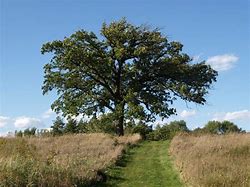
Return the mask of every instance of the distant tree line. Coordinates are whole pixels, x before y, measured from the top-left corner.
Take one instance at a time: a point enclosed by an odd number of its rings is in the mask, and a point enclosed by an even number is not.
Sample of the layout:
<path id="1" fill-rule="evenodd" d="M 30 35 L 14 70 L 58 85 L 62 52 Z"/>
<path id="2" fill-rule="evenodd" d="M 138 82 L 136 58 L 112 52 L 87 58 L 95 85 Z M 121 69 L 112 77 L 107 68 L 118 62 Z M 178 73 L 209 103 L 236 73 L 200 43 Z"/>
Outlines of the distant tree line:
<path id="1" fill-rule="evenodd" d="M 209 121 L 203 128 L 199 128 L 199 127 L 193 130 L 194 133 L 205 133 L 220 134 L 235 133 L 244 133 L 245 131 L 240 128 L 235 124 L 233 122 L 227 121 L 221 121 L 223 122 L 215 121 Z"/>
<path id="2" fill-rule="evenodd" d="M 150 126 L 145 123 L 141 121 L 137 122 L 133 121 L 126 122 L 124 130 L 125 134 L 139 133 L 143 139 L 152 140 L 166 140 L 171 139 L 178 133 L 187 133 L 204 134 L 208 133 L 213 134 L 241 133 L 246 132 L 233 123 L 234 122 L 226 121 L 221 122 L 217 121 L 209 121 L 204 127 L 191 130 L 187 127 L 186 123 L 183 119 L 179 121 L 174 121 L 161 125 L 156 125 L 156 127 Z M 66 121 L 59 116 L 54 120 L 50 130 L 39 130 L 35 128 L 28 128 L 23 131 L 15 131 L 15 136 L 20 137 L 28 137 L 36 135 L 37 136 L 58 136 L 66 134 L 87 133 L 101 132 L 116 135 L 116 130 L 112 123 L 112 114 L 106 114 L 99 117 L 93 118 L 89 121 L 84 121 L 82 120 L 78 121 L 74 119 L 69 119 Z"/>
<path id="3" fill-rule="evenodd" d="M 220 135 L 231 133 L 245 133 L 245 131 L 240 128 L 235 124 L 233 122 L 227 121 L 221 121 L 223 122 L 215 121 L 209 121 L 205 126 L 201 128 L 197 128 L 193 130 L 188 129 L 184 120 L 180 120 L 182 121 L 175 121 L 168 123 L 170 124 L 165 124 L 161 126 L 159 125 L 156 126 L 155 130 L 150 131 L 146 131 L 144 130 L 140 132 L 147 132 L 146 134 L 142 136 L 146 139 L 153 140 L 163 140 L 172 139 L 176 134 L 181 133 L 203 134 L 222 134 Z M 145 125 L 144 128 L 148 128 Z"/>
<path id="4" fill-rule="evenodd" d="M 34 127 L 30 128 L 27 128 L 22 131 L 23 130 L 18 130 L 20 131 L 16 130 L 15 132 L 15 136 L 18 137 L 24 137 L 39 136 L 51 136 L 51 132 L 49 130 L 45 129 L 38 129 Z"/>

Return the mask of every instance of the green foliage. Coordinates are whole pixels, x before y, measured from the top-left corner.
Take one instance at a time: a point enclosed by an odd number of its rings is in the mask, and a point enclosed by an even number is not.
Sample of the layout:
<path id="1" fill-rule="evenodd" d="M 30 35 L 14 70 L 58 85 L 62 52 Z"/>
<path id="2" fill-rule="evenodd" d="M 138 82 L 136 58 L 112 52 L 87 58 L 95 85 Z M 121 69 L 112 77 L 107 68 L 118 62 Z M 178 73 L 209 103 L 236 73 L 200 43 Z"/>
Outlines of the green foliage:
<path id="1" fill-rule="evenodd" d="M 175 121 L 171 122 L 168 124 L 163 125 L 162 127 L 158 125 L 154 131 L 149 134 L 148 133 L 147 139 L 154 140 L 169 140 L 173 138 L 177 133 L 182 132 L 189 132 L 189 130 L 186 125 L 186 122 L 183 120 L 179 121 Z"/>
<path id="2" fill-rule="evenodd" d="M 181 121 L 174 121 L 170 122 L 168 126 L 167 126 L 170 131 L 170 139 L 172 139 L 177 133 L 182 132 L 189 132 L 189 130 L 187 126 L 186 127 L 186 122 L 183 120 L 179 120 Z"/>
<path id="3" fill-rule="evenodd" d="M 70 119 L 70 117 L 66 123 L 65 123 L 62 118 L 58 116 L 54 122 L 54 124 L 55 125 L 51 126 L 52 130 L 51 133 L 54 135 L 59 135 L 77 133 L 88 133 L 101 132 L 105 133 L 114 134 L 116 133 L 116 129 L 114 125 L 113 124 L 113 120 L 112 113 L 107 113 L 109 114 L 104 114 L 100 116 L 97 118 L 93 118 L 89 121 L 88 122 L 81 119 L 79 122 L 73 119 Z"/>
<path id="4" fill-rule="evenodd" d="M 62 135 L 64 131 L 65 125 L 65 123 L 64 123 L 62 118 L 58 116 L 57 116 L 55 121 L 53 122 L 53 126 L 51 126 L 52 130 L 52 134 L 55 135 Z"/>
<path id="5" fill-rule="evenodd" d="M 123 124 L 124 120 L 133 118 L 145 121 L 154 121 L 157 116 L 165 118 L 175 113 L 175 109 L 170 106 L 177 97 L 187 101 L 202 104 L 206 102 L 205 97 L 213 82 L 216 81 L 217 72 L 203 62 L 194 64 L 190 63 L 192 60 L 188 55 L 182 52 L 183 45 L 179 42 L 173 41 L 172 42 L 157 29 L 151 29 L 146 26 L 134 26 L 124 19 L 108 24 L 104 23 L 101 29 L 102 40 L 100 39 L 92 32 L 80 30 L 62 40 L 57 40 L 47 43 L 42 46 L 41 53 L 54 53 L 50 62 L 44 66 L 45 77 L 42 89 L 44 94 L 55 89 L 58 94 L 57 100 L 52 104 L 52 108 L 57 112 L 62 112 L 64 116 L 71 115 L 77 115 L 82 113 L 86 115 L 94 115 L 97 113 L 105 113 L 110 110 L 115 118 L 113 125 L 116 125 L 118 134 L 123 136 Z"/>
<path id="6" fill-rule="evenodd" d="M 48 137 L 52 135 L 52 132 L 48 129 L 38 129 L 36 133 L 38 135 L 36 136 L 44 137 Z"/>
<path id="7" fill-rule="evenodd" d="M 15 134 L 15 136 L 18 137 L 23 137 L 23 132 L 21 130 L 17 131 L 16 129 Z"/>
<path id="8" fill-rule="evenodd" d="M 169 140 L 170 138 L 170 131 L 168 127 L 166 126 L 168 125 L 165 125 L 161 127 L 158 124 L 156 128 L 152 133 L 150 133 L 147 137 L 147 139 L 152 140 L 157 140 L 155 141 L 162 140 Z"/>
<path id="9" fill-rule="evenodd" d="M 218 121 L 209 121 L 201 131 L 201 132 L 217 134 L 223 134 L 236 132 L 240 133 L 238 132 L 243 132 L 242 129 L 237 127 L 238 126 L 233 123 L 234 122 L 226 121 L 220 122 Z"/>
<path id="10" fill-rule="evenodd" d="M 142 139 L 143 139 L 145 140 L 147 136 L 151 131 L 152 133 L 152 126 L 149 126 L 142 122 L 140 122 L 140 123 L 136 125 L 133 129 L 132 133 L 139 133 L 141 135 Z"/>
<path id="11" fill-rule="evenodd" d="M 85 121 L 81 119 L 78 123 L 78 132 L 81 133 L 87 133 L 88 131 L 88 126 L 87 128 L 88 122 Z"/>
<path id="12" fill-rule="evenodd" d="M 66 124 L 63 130 L 63 133 L 69 134 L 70 133 L 78 133 L 79 131 L 77 123 L 77 121 L 72 119 L 69 119 L 69 120 Z"/>
<path id="13" fill-rule="evenodd" d="M 136 126 L 135 122 L 131 120 L 131 121 L 126 122 L 125 125 L 125 131 L 124 129 L 125 133 L 126 134 L 132 134 L 134 131 L 135 126 Z"/>
<path id="14" fill-rule="evenodd" d="M 35 136 L 37 130 L 38 129 L 34 127 L 32 128 L 26 128 L 25 130 L 21 131 L 22 130 L 18 131 L 15 131 L 15 135 L 16 137 L 31 136 Z"/>
<path id="15" fill-rule="evenodd" d="M 116 129 L 114 125 L 113 124 L 114 119 L 112 113 L 108 113 L 100 116 L 101 117 L 91 119 L 89 122 L 85 123 L 85 132 L 102 132 L 111 134 L 115 134 L 116 133 Z"/>
<path id="16" fill-rule="evenodd" d="M 29 128 L 25 129 L 23 133 L 25 137 L 26 136 L 34 136 L 36 132 L 37 128 L 33 127 L 34 128 Z"/>

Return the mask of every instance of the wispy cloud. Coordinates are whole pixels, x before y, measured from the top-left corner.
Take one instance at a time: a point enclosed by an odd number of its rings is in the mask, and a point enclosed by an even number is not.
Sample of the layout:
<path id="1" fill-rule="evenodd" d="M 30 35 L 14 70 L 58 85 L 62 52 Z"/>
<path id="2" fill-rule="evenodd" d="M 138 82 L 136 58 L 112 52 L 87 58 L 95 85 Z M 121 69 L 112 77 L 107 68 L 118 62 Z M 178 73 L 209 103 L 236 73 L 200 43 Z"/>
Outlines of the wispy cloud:
<path id="1" fill-rule="evenodd" d="M 39 118 L 23 116 L 14 117 L 0 116 L 0 137 L 10 135 L 16 130 L 28 128 L 34 127 L 39 128 L 46 128 L 45 121 L 44 123 L 43 118 Z"/>
<path id="2" fill-rule="evenodd" d="M 212 68 L 218 71 L 225 71 L 230 69 L 234 67 L 235 61 L 236 63 L 239 59 L 240 58 L 232 54 L 223 54 L 225 55 L 220 55 L 209 57 L 206 62 L 207 64 L 211 65 Z"/>
<path id="3" fill-rule="evenodd" d="M 52 112 L 52 109 L 49 109 L 43 113 L 42 118 L 46 119 L 51 117 L 55 115 L 56 114 L 53 110 Z"/>
<path id="4" fill-rule="evenodd" d="M 196 115 L 196 111 L 194 110 L 189 111 L 185 110 L 183 110 L 180 114 L 181 117 L 184 118 L 190 117 Z"/>
<path id="5" fill-rule="evenodd" d="M 196 55 L 192 57 L 192 61 L 195 62 L 196 62 L 200 61 L 202 54 L 203 53 Z"/>
<path id="6" fill-rule="evenodd" d="M 153 123 L 156 125 L 160 124 L 161 125 L 168 123 L 171 121 L 169 118 L 165 118 L 162 120 L 163 119 L 158 119 Z"/>
<path id="7" fill-rule="evenodd" d="M 221 121 L 226 120 L 232 121 L 237 120 L 250 120 L 250 111 L 248 110 L 240 110 L 242 111 L 238 111 L 223 113 L 219 113 L 221 114 L 216 113 L 214 116 L 213 120 Z"/>
<path id="8" fill-rule="evenodd" d="M 40 119 L 36 118 L 34 118 L 22 116 L 23 117 L 19 117 L 15 119 L 14 124 L 16 128 L 22 128 L 37 127 L 41 127 L 42 125 L 42 121 Z"/>
<path id="9" fill-rule="evenodd" d="M 10 120 L 10 118 L 9 117 L 1 116 L 0 117 L 0 128 L 6 126 Z"/>

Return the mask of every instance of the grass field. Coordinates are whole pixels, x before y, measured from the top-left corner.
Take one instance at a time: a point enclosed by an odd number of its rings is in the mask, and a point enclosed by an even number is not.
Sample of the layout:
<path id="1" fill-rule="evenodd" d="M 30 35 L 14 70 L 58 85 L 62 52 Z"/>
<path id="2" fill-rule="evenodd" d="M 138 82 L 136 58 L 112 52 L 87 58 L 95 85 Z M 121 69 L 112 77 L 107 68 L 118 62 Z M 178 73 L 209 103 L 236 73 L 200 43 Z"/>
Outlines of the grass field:
<path id="1" fill-rule="evenodd" d="M 114 137 L 104 134 L 81 134 L 77 135 L 66 135 L 58 137 L 48 137 L 40 138 L 36 137 L 30 138 L 0 138 L 0 187 L 23 186 L 58 186 L 62 187 L 75 186 L 88 186 L 93 182 L 103 180 L 102 172 L 109 166 L 116 162 L 116 161 L 122 154 L 123 150 L 127 144 L 134 144 L 138 142 L 141 136 L 137 135 L 120 137 Z"/>
<path id="2" fill-rule="evenodd" d="M 41 138 L 37 137 L 25 138 L 0 138 L 0 187 L 29 186 L 49 187 L 56 186 L 64 187 L 73 186 L 128 187 L 180 187 L 184 186 L 180 180 L 179 173 L 186 186 L 197 187 L 250 187 L 250 134 L 208 135 L 200 135 L 185 134 L 176 136 L 171 142 L 167 141 L 145 141 L 138 144 L 140 137 L 139 135 L 116 137 L 110 135 L 99 133 L 94 134 L 89 134 L 67 135 L 56 137 L 45 137 Z M 172 167 L 175 163 L 177 170 Z M 134 145 L 127 149 L 128 145 Z"/>
<path id="3" fill-rule="evenodd" d="M 172 165 L 172 161 L 168 155 L 168 151 L 169 143 L 168 141 L 147 141 L 142 143 L 138 146 L 134 148 L 129 150 L 121 161 L 116 167 L 111 169 L 110 173 L 110 179 L 105 186 L 116 187 L 181 187 L 182 185 L 179 179 L 178 173 L 173 169 Z"/>
<path id="4" fill-rule="evenodd" d="M 175 158 L 175 163 L 180 172 L 183 179 L 189 186 L 196 187 L 249 187 L 250 185 L 250 134 L 231 134 L 227 135 L 204 135 L 200 136 L 188 135 L 181 135 L 177 136 L 171 141 L 170 152 Z"/>

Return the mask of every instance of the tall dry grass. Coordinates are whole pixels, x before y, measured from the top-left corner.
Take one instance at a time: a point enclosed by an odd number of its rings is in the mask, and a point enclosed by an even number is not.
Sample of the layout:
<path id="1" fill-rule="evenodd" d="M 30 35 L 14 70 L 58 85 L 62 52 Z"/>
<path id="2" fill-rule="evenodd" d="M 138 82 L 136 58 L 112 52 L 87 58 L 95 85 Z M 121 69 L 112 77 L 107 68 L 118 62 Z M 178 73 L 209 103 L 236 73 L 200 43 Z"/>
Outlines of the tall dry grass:
<path id="1" fill-rule="evenodd" d="M 105 134 L 98 133 L 94 134 L 89 134 L 67 135 L 56 137 L 46 137 L 40 138 L 36 137 L 28 138 L 0 138 L 0 186 L 58 186 L 62 187 L 67 186 L 87 186 L 94 182 L 102 179 L 102 173 L 106 168 L 114 163 L 121 155 L 127 144 L 135 144 L 140 140 L 140 136 L 136 135 L 121 137 L 115 137 Z"/>
<path id="2" fill-rule="evenodd" d="M 176 165 L 180 172 L 183 179 L 189 186 L 196 187 L 250 187 L 250 134 L 231 134 L 227 135 L 203 135 L 199 136 L 191 135 L 181 135 L 177 136 L 171 141 L 170 152 L 174 157 Z"/>

